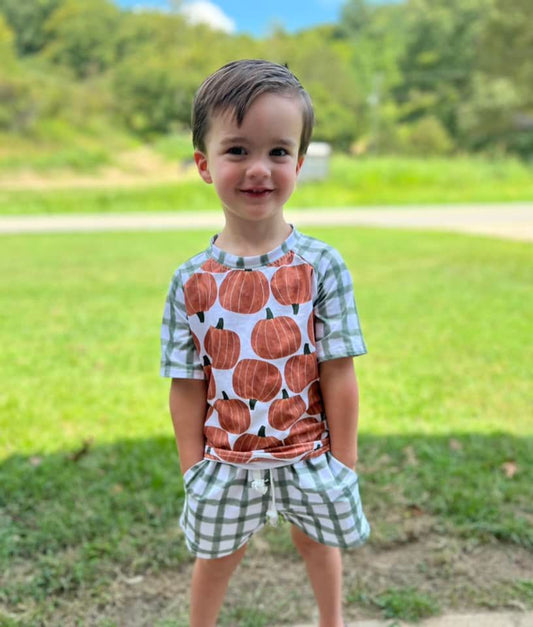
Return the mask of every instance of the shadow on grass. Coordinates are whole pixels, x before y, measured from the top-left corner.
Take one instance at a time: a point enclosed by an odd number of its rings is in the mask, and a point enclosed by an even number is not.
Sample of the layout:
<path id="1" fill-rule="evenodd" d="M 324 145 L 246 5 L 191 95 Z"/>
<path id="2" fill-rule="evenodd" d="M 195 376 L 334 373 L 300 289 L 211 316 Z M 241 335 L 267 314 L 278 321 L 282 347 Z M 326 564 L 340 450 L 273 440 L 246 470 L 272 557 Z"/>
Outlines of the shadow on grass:
<path id="1" fill-rule="evenodd" d="M 169 437 L 144 440 L 128 440 L 43 456 L 13 455 L 0 466 L 0 600 L 12 607 L 29 597 L 37 601 L 74 591 L 83 586 L 104 586 L 120 573 L 130 577 L 143 572 L 178 567 L 189 560 L 177 522 L 183 501 L 183 486 L 173 440 Z M 427 515 L 433 522 L 432 532 L 513 543 L 531 547 L 533 543 L 531 500 L 528 496 L 532 483 L 533 439 L 500 434 L 490 435 L 459 434 L 440 437 L 422 435 L 402 436 L 362 436 L 360 444 L 360 465 L 361 491 L 367 515 L 373 527 L 372 542 L 381 547 L 403 541 L 403 521 L 410 516 Z"/>

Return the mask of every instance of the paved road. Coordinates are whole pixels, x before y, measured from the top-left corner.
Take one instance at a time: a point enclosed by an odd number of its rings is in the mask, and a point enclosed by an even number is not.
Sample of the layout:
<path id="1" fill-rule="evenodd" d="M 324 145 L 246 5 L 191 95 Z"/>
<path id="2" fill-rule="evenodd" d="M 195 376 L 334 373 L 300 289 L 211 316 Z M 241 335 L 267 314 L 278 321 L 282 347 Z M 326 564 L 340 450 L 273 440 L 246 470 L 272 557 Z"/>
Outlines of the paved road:
<path id="1" fill-rule="evenodd" d="M 288 211 L 286 217 L 300 227 L 315 226 L 367 226 L 464 232 L 533 242 L 533 201 L 520 203 L 416 206 L 402 207 L 369 207 L 304 209 Z M 50 233 L 118 231 L 161 230 L 193 228 L 219 229 L 223 221 L 221 211 L 207 212 L 189 212 L 149 214 L 142 213 L 120 214 L 25 216 L 0 216 L 0 234 L 31 233 Z"/>

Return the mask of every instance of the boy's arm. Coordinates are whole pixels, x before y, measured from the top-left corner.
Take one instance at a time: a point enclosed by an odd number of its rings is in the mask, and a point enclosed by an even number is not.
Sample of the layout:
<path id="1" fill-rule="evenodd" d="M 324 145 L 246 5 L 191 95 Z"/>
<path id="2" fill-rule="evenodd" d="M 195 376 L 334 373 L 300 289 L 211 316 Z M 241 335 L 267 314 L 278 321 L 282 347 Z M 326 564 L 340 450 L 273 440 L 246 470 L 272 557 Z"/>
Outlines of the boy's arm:
<path id="1" fill-rule="evenodd" d="M 329 429 L 331 452 L 334 457 L 350 468 L 354 468 L 357 461 L 357 440 L 359 400 L 358 387 L 352 357 L 346 357 L 320 362 L 319 367 L 320 385 Z"/>
<path id="2" fill-rule="evenodd" d="M 203 431 L 207 408 L 206 391 L 206 380 L 184 379 L 172 379 L 169 398 L 169 404 L 180 460 L 180 465 L 182 473 L 199 461 L 204 458 L 204 435 Z"/>

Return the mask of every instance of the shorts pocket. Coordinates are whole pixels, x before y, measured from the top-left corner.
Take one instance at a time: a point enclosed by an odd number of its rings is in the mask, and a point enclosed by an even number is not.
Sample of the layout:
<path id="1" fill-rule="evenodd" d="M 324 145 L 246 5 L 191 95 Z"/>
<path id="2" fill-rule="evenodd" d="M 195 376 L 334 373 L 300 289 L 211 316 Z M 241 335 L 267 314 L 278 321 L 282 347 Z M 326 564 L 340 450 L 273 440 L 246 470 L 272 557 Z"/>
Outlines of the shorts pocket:
<path id="1" fill-rule="evenodd" d="M 347 466 L 340 461 L 329 452 L 327 454 L 330 467 L 333 466 L 332 470 L 336 475 L 341 474 L 345 477 L 347 473 L 350 475 L 355 476 L 356 480 L 358 477 L 357 473 L 354 469 Z"/>
<path id="2" fill-rule="evenodd" d="M 203 468 L 209 460 L 204 458 L 186 470 L 186 471 L 183 475 L 183 481 L 186 488 L 189 488 L 194 479 L 200 475 Z"/>

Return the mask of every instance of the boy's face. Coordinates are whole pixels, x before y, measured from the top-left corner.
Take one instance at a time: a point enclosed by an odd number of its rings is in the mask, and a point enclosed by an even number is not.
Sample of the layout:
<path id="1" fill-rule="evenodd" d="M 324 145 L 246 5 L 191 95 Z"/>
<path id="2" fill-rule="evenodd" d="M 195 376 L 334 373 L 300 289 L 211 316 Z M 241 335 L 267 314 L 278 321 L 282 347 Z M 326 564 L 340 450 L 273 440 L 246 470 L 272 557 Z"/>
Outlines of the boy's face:
<path id="1" fill-rule="evenodd" d="M 203 180 L 208 183 L 213 183 L 224 208 L 227 224 L 232 220 L 258 221 L 281 218 L 284 205 L 293 192 L 303 160 L 298 154 L 303 124 L 302 108 L 298 98 L 266 93 L 258 97 L 248 110 L 240 127 L 238 126 L 231 111 L 213 116 L 206 139 L 206 153 L 196 151 L 194 155 L 198 170 Z"/>

